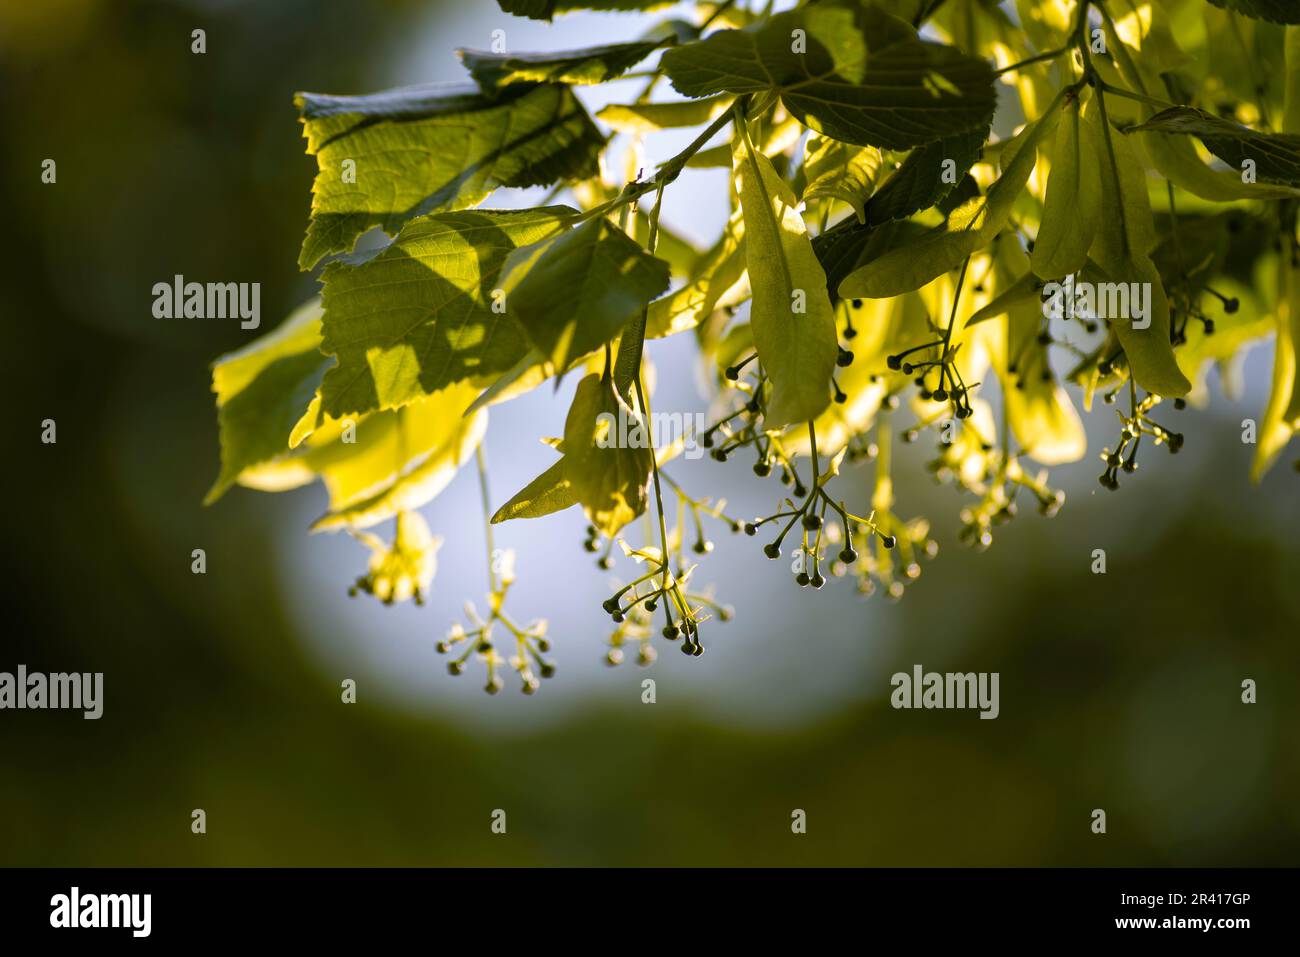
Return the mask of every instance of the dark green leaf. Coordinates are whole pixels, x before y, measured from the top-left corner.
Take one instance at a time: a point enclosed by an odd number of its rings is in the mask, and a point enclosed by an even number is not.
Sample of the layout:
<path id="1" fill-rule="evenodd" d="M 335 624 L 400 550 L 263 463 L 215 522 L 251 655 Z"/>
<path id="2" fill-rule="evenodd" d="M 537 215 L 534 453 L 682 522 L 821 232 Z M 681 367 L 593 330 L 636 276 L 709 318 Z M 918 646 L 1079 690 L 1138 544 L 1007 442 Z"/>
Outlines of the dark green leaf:
<path id="1" fill-rule="evenodd" d="M 906 221 L 888 221 L 877 226 L 860 224 L 851 218 L 813 238 L 813 249 L 826 274 L 829 295 L 833 303 L 839 299 L 838 289 L 842 280 L 857 269 L 888 251 L 927 234 L 927 228 L 918 223 Z"/>
<path id="2" fill-rule="evenodd" d="M 1294 0 L 1208 0 L 1214 5 L 1224 9 L 1231 10 L 1251 18 L 1262 19 L 1281 24 L 1300 24 L 1300 5 Z"/>
<path id="3" fill-rule="evenodd" d="M 848 143 L 906 149 L 989 125 L 996 102 L 992 69 L 986 62 L 949 47 L 920 40 L 909 25 L 870 6 L 844 2 L 827 2 L 774 16 L 756 29 L 719 31 L 705 39 L 668 50 L 661 61 L 675 88 L 686 96 L 699 97 L 725 92 L 744 94 L 772 91 L 778 94 L 788 111 L 814 130 Z M 802 37 L 807 49 L 797 53 L 793 48 Z"/>
<path id="4" fill-rule="evenodd" d="M 542 20 L 551 20 L 555 14 L 578 10 L 615 11 L 643 11 L 672 5 L 675 0 L 497 0 L 502 10 L 513 15 Z"/>
<path id="5" fill-rule="evenodd" d="M 539 82 L 581 84 L 598 84 L 609 80 L 627 71 L 660 46 L 662 41 L 650 40 L 601 46 L 580 50 L 549 54 L 496 54 L 463 49 L 456 51 L 475 80 L 485 91 L 492 92 L 501 87 L 519 82 Z"/>
<path id="6" fill-rule="evenodd" d="M 1182 106 L 1162 110 L 1143 123 L 1126 128 L 1125 132 L 1145 131 L 1198 136 L 1210 152 L 1240 172 L 1244 161 L 1251 160 L 1255 163 L 1257 181 L 1300 187 L 1300 134 L 1265 134 L 1194 108 Z"/>
<path id="7" fill-rule="evenodd" d="M 938 204 L 965 175 L 978 159 L 988 133 L 986 126 L 972 131 L 943 139 L 911 151 L 898 169 L 879 188 L 866 207 L 867 224 L 876 224 L 890 220 L 904 219 L 919 211 Z"/>

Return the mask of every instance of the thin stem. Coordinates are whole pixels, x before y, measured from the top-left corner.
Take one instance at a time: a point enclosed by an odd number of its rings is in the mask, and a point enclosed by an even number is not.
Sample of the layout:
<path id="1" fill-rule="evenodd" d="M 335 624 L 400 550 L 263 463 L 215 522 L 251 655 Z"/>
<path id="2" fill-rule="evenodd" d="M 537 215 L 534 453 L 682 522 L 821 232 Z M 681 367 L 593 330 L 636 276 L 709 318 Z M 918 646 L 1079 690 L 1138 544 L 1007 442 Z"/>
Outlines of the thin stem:
<path id="1" fill-rule="evenodd" d="M 497 591 L 496 575 L 494 567 L 494 534 L 492 529 L 490 499 L 485 455 L 482 440 L 476 447 L 475 454 L 485 521 L 485 533 L 487 552 L 489 591 L 493 593 Z"/>
<path id="2" fill-rule="evenodd" d="M 996 70 L 994 76 L 1000 76 L 1043 61 L 1054 59 L 1068 52 L 1070 48 L 1066 47 L 1037 55 Z"/>
<path id="3" fill-rule="evenodd" d="M 669 568 L 668 544 L 659 470 L 657 463 L 657 457 L 652 449 L 652 471 L 662 551 L 661 555 L 662 569 L 662 587 L 666 592 L 668 588 Z M 645 397 L 639 372 L 634 381 L 638 401 L 644 415 L 649 416 L 648 405 Z M 667 613 L 667 604 L 664 609 Z"/>
<path id="4" fill-rule="evenodd" d="M 808 424 L 812 465 L 812 487 L 815 491 L 818 487 L 819 469 L 817 442 L 814 421 L 810 420 Z"/>
<path id="5" fill-rule="evenodd" d="M 1161 109 L 1165 109 L 1177 106 L 1177 104 L 1144 94 L 1137 93 L 1102 82 L 1099 88 L 1106 93 L 1137 101 Z"/>
<path id="6" fill-rule="evenodd" d="M 700 35 L 716 20 L 735 4 L 735 0 L 726 0 L 716 8 L 700 25 L 698 29 Z"/>

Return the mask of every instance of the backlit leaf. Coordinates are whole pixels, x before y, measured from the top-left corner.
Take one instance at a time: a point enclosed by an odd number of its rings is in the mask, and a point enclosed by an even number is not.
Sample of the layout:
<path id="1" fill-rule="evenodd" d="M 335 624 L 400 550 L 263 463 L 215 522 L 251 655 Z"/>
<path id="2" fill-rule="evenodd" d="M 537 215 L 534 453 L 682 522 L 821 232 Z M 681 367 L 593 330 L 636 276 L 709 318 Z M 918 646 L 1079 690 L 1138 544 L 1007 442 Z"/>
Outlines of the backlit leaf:
<path id="1" fill-rule="evenodd" d="M 831 375 L 836 363 L 837 343 L 833 310 L 826 291 L 825 275 L 817 260 L 793 194 L 766 157 L 740 142 L 736 144 L 734 173 L 739 181 L 745 233 L 745 250 L 753 297 L 750 316 L 758 357 L 773 386 L 766 414 L 769 424 L 775 426 L 814 419 L 829 404 Z"/>
<path id="2" fill-rule="evenodd" d="M 311 268 L 327 255 L 350 251 L 361 234 L 376 226 L 393 236 L 407 220 L 429 212 L 460 209 L 477 204 L 499 186 L 519 187 L 550 184 L 558 179 L 594 176 L 604 139 L 570 89 L 559 85 L 513 84 L 494 97 L 474 91 L 449 92 L 446 87 L 414 87 L 355 97 L 301 93 L 296 96 L 310 153 L 316 157 L 319 169 L 313 185 L 311 220 L 300 257 L 300 267 Z"/>
<path id="3" fill-rule="evenodd" d="M 671 102 L 608 105 L 596 113 L 596 117 L 620 132 L 627 133 L 647 133 L 672 128 L 692 127 L 708 123 L 729 107 L 734 98 L 726 94 L 702 99 Z"/>
<path id="4" fill-rule="evenodd" d="M 1168 397 L 1185 396 L 1191 385 L 1179 368 L 1170 341 L 1170 311 L 1159 272 L 1149 256 L 1157 242 L 1148 196 L 1145 172 L 1128 140 L 1106 129 L 1094 101 L 1086 105 L 1084 121 L 1093 124 L 1093 134 L 1101 180 L 1101 209 L 1090 256 L 1110 283 L 1136 283 L 1147 292 L 1146 317 L 1107 317 L 1123 348 L 1136 382 L 1146 390 Z"/>
<path id="5" fill-rule="evenodd" d="M 314 300 L 297 309 L 280 326 L 241 349 L 217 359 L 212 368 L 212 390 L 216 392 L 222 461 L 221 473 L 205 499 L 205 505 L 217 500 L 246 470 L 288 452 L 290 432 L 306 412 L 332 360 L 320 352 L 322 311 L 319 300 Z"/>
<path id="6" fill-rule="evenodd" d="M 511 368 L 527 353 L 530 343 L 516 321 L 507 314 L 501 295 L 495 297 L 502 265 L 513 250 L 558 235 L 577 212 L 564 206 L 499 212 L 486 210 L 434 214 L 409 222 L 390 246 L 371 260 L 358 264 L 334 261 L 324 271 L 324 352 L 338 357 L 338 365 L 326 374 L 322 388 L 323 410 L 332 417 L 398 407 L 456 383 L 471 380 L 484 386 Z"/>
<path id="7" fill-rule="evenodd" d="M 1101 185 L 1096 158 L 1098 154 L 1092 139 L 1093 127 L 1081 121 L 1078 105 L 1072 105 L 1058 124 L 1050 156 L 1051 170 L 1048 180 L 1041 226 L 1035 239 L 1030 265 L 1036 275 L 1045 279 L 1058 279 L 1076 272 L 1084 266 L 1097 226 L 1101 197 Z"/>
<path id="8" fill-rule="evenodd" d="M 510 315 L 516 319 L 532 344 L 558 369 L 564 370 L 570 362 L 612 340 L 629 320 L 669 287 L 669 265 L 649 254 L 605 218 L 598 217 L 571 230 L 510 253 L 502 270 L 500 283 Z"/>

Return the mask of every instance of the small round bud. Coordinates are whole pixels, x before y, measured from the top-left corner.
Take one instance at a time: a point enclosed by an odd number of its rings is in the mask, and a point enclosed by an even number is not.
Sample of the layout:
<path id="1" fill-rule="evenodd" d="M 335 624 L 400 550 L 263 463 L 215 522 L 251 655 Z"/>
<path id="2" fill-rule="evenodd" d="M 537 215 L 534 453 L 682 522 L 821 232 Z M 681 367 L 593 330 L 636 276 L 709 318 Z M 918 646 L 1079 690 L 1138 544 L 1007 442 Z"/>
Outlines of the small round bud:
<path id="1" fill-rule="evenodd" d="M 781 554 L 781 550 L 779 544 L 775 542 L 767 544 L 764 548 L 764 553 L 767 558 L 774 560 L 780 558 Z"/>

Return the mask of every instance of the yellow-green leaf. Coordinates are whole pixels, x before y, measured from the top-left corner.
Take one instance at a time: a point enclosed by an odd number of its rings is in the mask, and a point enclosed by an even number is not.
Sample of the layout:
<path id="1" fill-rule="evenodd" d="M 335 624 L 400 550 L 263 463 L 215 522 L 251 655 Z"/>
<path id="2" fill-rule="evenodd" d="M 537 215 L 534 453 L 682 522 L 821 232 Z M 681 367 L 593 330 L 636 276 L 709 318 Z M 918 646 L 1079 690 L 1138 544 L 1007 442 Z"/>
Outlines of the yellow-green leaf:
<path id="1" fill-rule="evenodd" d="M 826 289 L 825 274 L 816 257 L 792 191 L 762 154 L 748 146 L 740 137 L 734 149 L 734 171 L 740 185 L 741 206 L 744 219 L 746 260 L 753 294 L 750 318 L 759 359 L 773 387 L 765 415 L 769 425 L 776 426 L 815 419 L 830 402 L 830 380 L 837 356 L 837 340 L 833 310 Z"/>
<path id="2" fill-rule="evenodd" d="M 1149 391 L 1168 397 L 1181 397 L 1189 391 L 1191 385 L 1178 366 L 1170 340 L 1170 312 L 1159 273 L 1149 255 L 1157 239 L 1148 197 L 1145 172 L 1129 141 L 1105 127 L 1094 100 L 1085 107 L 1085 121 L 1092 124 L 1102 185 L 1100 216 L 1090 255 L 1108 283 L 1139 283 L 1146 294 L 1146 316 L 1106 317 L 1119 339 L 1136 383 Z"/>
<path id="3" fill-rule="evenodd" d="M 1097 227 L 1101 187 L 1091 126 L 1082 122 L 1077 103 L 1067 110 L 1065 117 L 1059 122 L 1050 156 L 1051 165 L 1041 226 L 1036 237 L 1030 263 L 1033 272 L 1043 279 L 1058 279 L 1076 272 L 1083 267 Z"/>
<path id="4" fill-rule="evenodd" d="M 204 500 L 206 505 L 214 502 L 248 470 L 288 452 L 290 436 L 298 422 L 303 419 L 332 360 L 320 352 L 322 311 L 319 299 L 313 299 L 290 315 L 280 326 L 241 349 L 217 359 L 212 368 L 212 391 L 216 393 L 222 462 L 221 473 Z"/>

